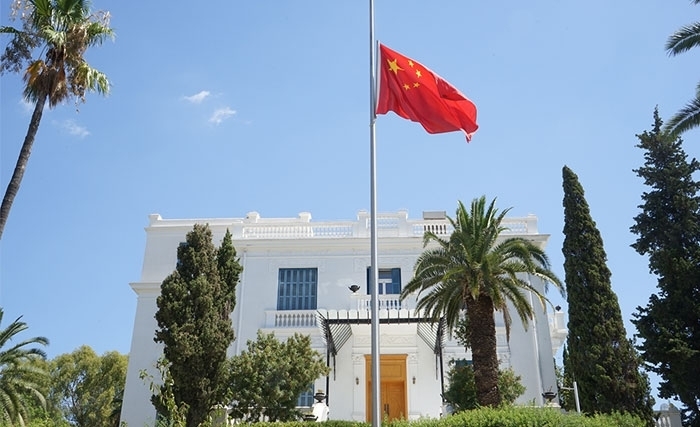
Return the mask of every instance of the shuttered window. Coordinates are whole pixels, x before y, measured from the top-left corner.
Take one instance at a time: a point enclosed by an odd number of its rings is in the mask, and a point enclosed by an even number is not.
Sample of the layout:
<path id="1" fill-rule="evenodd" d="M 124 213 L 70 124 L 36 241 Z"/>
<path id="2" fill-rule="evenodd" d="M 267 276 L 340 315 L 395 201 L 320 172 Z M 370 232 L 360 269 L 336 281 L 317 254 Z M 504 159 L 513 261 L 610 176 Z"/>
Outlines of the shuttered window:
<path id="1" fill-rule="evenodd" d="M 279 268 L 277 310 L 309 310 L 317 308 L 317 287 L 318 273 L 317 268 Z"/>

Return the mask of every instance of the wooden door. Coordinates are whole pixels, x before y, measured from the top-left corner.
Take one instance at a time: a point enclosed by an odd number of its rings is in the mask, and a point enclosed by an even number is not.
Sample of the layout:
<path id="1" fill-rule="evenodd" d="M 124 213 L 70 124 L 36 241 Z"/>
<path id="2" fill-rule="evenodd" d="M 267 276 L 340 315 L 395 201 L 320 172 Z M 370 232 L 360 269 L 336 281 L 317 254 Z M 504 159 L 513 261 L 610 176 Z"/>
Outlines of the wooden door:
<path id="1" fill-rule="evenodd" d="M 389 420 L 406 418 L 405 401 L 405 382 L 392 381 L 390 382 L 382 382 L 381 387 L 381 406 L 383 409 L 382 413 L 384 418 Z"/>
<path id="2" fill-rule="evenodd" d="M 381 377 L 380 381 L 380 410 L 384 419 L 392 420 L 395 419 L 403 419 L 407 418 L 406 391 L 406 355 L 380 355 L 380 373 Z M 367 380 L 366 389 L 366 418 L 368 422 L 372 422 L 372 410 L 371 355 L 366 355 L 366 376 Z"/>

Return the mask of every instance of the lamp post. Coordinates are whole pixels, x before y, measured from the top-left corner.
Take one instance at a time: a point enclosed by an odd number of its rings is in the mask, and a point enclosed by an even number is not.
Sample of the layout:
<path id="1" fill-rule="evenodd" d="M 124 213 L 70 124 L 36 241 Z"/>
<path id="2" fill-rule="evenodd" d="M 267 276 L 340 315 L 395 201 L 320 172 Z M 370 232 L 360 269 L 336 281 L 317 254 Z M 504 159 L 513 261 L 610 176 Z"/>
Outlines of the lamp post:
<path id="1" fill-rule="evenodd" d="M 575 403 L 576 407 L 577 413 L 581 413 L 579 397 L 577 383 L 576 381 L 573 381 L 573 387 L 568 387 L 560 386 L 559 388 L 563 390 L 573 390 L 574 392 Z"/>

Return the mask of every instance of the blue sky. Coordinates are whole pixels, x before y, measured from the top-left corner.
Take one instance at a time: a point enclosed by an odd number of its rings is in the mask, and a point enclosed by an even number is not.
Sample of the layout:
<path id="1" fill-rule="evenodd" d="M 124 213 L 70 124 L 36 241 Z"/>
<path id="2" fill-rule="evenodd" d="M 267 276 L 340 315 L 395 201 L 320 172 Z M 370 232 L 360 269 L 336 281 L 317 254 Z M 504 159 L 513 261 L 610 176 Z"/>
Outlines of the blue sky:
<path id="1" fill-rule="evenodd" d="M 367 1 L 302 1 L 252 2 L 212 0 L 199 7 L 190 2 L 134 2 L 94 0 L 93 8 L 110 10 L 117 38 L 87 53 L 90 64 L 109 75 L 113 91 L 107 99 L 92 94 L 77 112 L 72 102 L 45 112 L 26 174 L 1 241 L 0 301 L 7 321 L 23 314 L 32 334 L 50 337 L 49 355 L 53 357 L 87 343 L 99 353 L 110 350 L 128 353 L 137 298 L 128 285 L 140 278 L 148 213 L 159 213 L 165 218 L 241 217 L 253 210 L 265 217 L 293 217 L 306 210 L 317 220 L 353 219 L 360 209 L 369 209 L 369 70 Z M 497 197 L 499 208 L 512 207 L 512 216 L 538 215 L 540 232 L 551 234 L 548 250 L 556 272 L 563 278 L 563 220 L 561 170 L 565 164 L 577 173 L 604 241 L 613 283 L 630 336 L 634 331 L 629 321 L 637 305 L 644 305 L 656 286 L 644 259 L 629 246 L 636 237 L 629 232 L 644 186 L 632 170 L 643 163 L 635 135 L 650 128 L 655 105 L 666 119 L 692 97 L 698 78 L 698 51 L 669 59 L 663 48 L 666 38 L 680 26 L 698 20 L 700 9 L 683 0 L 476 2 L 449 0 L 434 2 L 376 0 L 376 35 L 384 44 L 428 66 L 466 94 L 478 107 L 480 128 L 469 145 L 460 133 L 429 135 L 418 125 L 389 114 L 377 120 L 378 210 L 383 212 L 407 209 L 411 218 L 419 218 L 424 210 L 454 211 L 458 199 L 467 202 L 478 196 Z M 21 76 L 4 74 L 0 81 L 0 183 L 4 192 L 29 122 L 31 112 L 21 100 Z M 687 154 L 700 157 L 697 132 L 685 136 Z M 10 0 L 0 0 L 0 24 L 7 25 Z"/>

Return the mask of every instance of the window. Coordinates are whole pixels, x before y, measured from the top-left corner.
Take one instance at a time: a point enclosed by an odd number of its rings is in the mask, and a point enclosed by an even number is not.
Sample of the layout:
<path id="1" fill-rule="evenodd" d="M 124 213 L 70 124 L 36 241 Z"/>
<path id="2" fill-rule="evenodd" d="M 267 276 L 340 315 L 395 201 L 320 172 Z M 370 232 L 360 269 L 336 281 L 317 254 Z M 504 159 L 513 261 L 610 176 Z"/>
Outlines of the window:
<path id="1" fill-rule="evenodd" d="M 311 310 L 317 308 L 317 268 L 279 268 L 277 310 Z"/>
<path id="2" fill-rule="evenodd" d="M 182 257 L 186 254 L 184 253 L 189 246 L 189 244 L 185 241 L 178 243 L 177 256 L 176 267 L 178 268 L 182 266 Z"/>
<path id="3" fill-rule="evenodd" d="M 464 358 L 460 359 L 455 359 L 454 362 L 454 366 L 457 368 L 459 368 L 467 366 L 472 366 L 472 360 L 462 359 Z"/>
<path id="4" fill-rule="evenodd" d="M 308 386 L 307 390 L 303 392 L 298 398 L 296 407 L 309 407 L 313 406 L 314 402 L 314 385 L 313 383 Z"/>
<path id="5" fill-rule="evenodd" d="M 379 269 L 378 274 L 378 279 L 379 283 L 378 290 L 379 294 L 401 294 L 401 268 L 394 268 L 392 269 Z M 371 293 L 370 283 L 371 281 L 371 267 L 367 267 L 367 294 Z"/>

